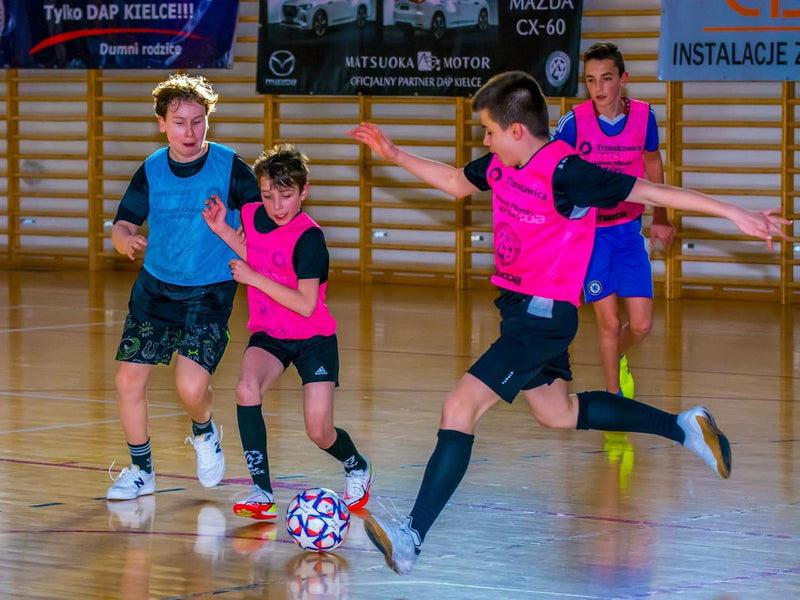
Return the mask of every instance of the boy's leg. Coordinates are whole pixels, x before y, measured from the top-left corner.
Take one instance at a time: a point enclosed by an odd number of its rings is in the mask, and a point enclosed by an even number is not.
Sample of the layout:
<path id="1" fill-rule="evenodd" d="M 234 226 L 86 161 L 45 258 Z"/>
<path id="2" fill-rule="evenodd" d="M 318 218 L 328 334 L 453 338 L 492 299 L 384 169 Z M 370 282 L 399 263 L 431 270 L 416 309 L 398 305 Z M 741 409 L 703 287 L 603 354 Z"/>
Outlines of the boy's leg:
<path id="1" fill-rule="evenodd" d="M 192 420 L 192 435 L 186 439 L 193 444 L 197 455 L 197 472 L 200 483 L 205 487 L 212 487 L 220 482 L 225 472 L 225 461 L 221 446 L 221 433 L 212 419 L 213 393 L 210 385 L 211 377 L 222 358 L 229 339 L 227 323 L 201 323 L 174 332 L 177 355 L 175 378 L 176 389 L 185 410 Z"/>
<path id="2" fill-rule="evenodd" d="M 147 384 L 154 365 L 126 362 L 120 362 L 116 378 L 117 402 L 123 431 L 128 444 L 139 445 L 146 443 L 149 439 L 148 424 Z"/>
<path id="3" fill-rule="evenodd" d="M 623 431 L 655 434 L 677 442 L 698 455 L 723 478 L 729 477 L 731 466 L 730 446 L 727 438 L 717 426 L 713 417 L 706 407 L 699 406 L 675 415 L 637 401 L 600 391 L 577 393 L 578 409 L 577 429 L 591 429 L 607 431 Z"/>
<path id="4" fill-rule="evenodd" d="M 304 397 L 303 406 L 304 419 L 307 435 L 316 445 L 341 463 L 346 472 L 345 479 L 344 500 L 349 507 L 355 509 L 362 508 L 369 501 L 369 494 L 374 474 L 372 465 L 358 450 L 347 432 L 334 426 L 333 408 L 335 381 L 315 381 L 307 383 L 303 386 Z"/>
<path id="5" fill-rule="evenodd" d="M 662 436 L 677 442 L 698 455 L 724 479 L 730 475 L 731 460 L 729 443 L 726 437 L 716 425 L 713 417 L 708 409 L 698 406 L 676 415 L 661 410 L 646 404 L 603 391 L 592 391 L 568 395 L 566 381 L 556 379 L 553 383 L 523 392 L 534 416 L 541 425 L 550 428 L 569 428 L 646 433 Z"/>
<path id="6" fill-rule="evenodd" d="M 623 396 L 634 399 L 635 393 L 635 384 L 629 369 L 626 353 L 630 348 L 641 343 L 652 328 L 653 294 L 652 269 L 646 243 L 641 231 L 641 218 L 613 228 L 618 232 L 614 239 L 613 261 L 615 281 L 615 291 L 618 297 L 624 300 L 627 316 L 620 319 L 621 324 L 618 336 L 617 358 L 608 357 L 618 361 L 619 383 Z"/>
<path id="7" fill-rule="evenodd" d="M 614 293 L 591 303 L 594 309 L 597 322 L 601 364 L 606 390 L 615 394 L 620 391 L 620 355 L 621 327 L 618 300 L 618 296 Z"/>
<path id="8" fill-rule="evenodd" d="M 481 416 L 498 401 L 499 397 L 476 377 L 468 373 L 464 375 L 457 386 L 445 401 L 437 444 L 427 465 L 416 501 L 409 517 L 399 525 L 390 525 L 370 516 L 364 521 L 368 536 L 384 555 L 388 566 L 402 575 L 410 572 L 426 534 L 457 488 L 468 468 L 474 436 L 474 429 Z"/>
<path id="9" fill-rule="evenodd" d="M 201 424 L 207 423 L 212 418 L 213 394 L 210 386 L 211 378 L 211 373 L 205 368 L 186 356 L 178 355 L 176 360 L 175 377 L 176 390 L 184 410 L 194 423 Z"/>
<path id="10" fill-rule="evenodd" d="M 221 481 L 225 471 L 225 460 L 220 443 L 221 439 L 219 430 L 212 420 L 213 394 L 210 385 L 211 373 L 197 363 L 183 355 L 178 355 L 175 374 L 176 388 L 184 409 L 192 421 L 193 434 L 185 439 L 191 443 L 197 453 L 197 475 L 200 482 L 204 487 L 213 487 Z M 197 430 L 200 435 L 194 435 Z"/>
<path id="11" fill-rule="evenodd" d="M 262 412 L 262 396 L 283 371 L 283 364 L 275 356 L 260 348 L 250 346 L 245 352 L 236 389 L 237 417 L 239 432 L 246 463 L 254 484 L 250 490 L 248 496 L 235 502 L 233 508 L 235 515 L 257 519 L 273 519 L 277 516 L 270 476 L 269 467 L 266 424 Z"/>
<path id="12" fill-rule="evenodd" d="M 153 469 L 148 424 L 147 385 L 154 366 L 161 363 L 168 364 L 174 350 L 173 337 L 168 327 L 157 326 L 132 314 L 127 314 L 116 356 L 119 366 L 115 381 L 121 422 L 131 457 L 131 466 L 123 469 L 107 492 L 107 498 L 113 500 L 134 498 L 155 491 L 155 475 Z"/>
<path id="13" fill-rule="evenodd" d="M 620 328 L 619 345 L 619 385 L 623 396 L 633 399 L 635 395 L 635 383 L 628 367 L 626 352 L 632 347 L 641 343 L 649 333 L 652 327 L 653 307 L 653 301 L 651 297 L 625 297 L 624 301 L 627 314 L 627 319 Z"/>
<path id="14" fill-rule="evenodd" d="M 155 476 L 152 466 L 152 457 L 148 429 L 148 410 L 146 389 L 150 374 L 154 365 L 125 362 L 121 362 L 116 376 L 117 399 L 121 422 L 131 458 L 131 466 L 123 468 L 107 491 L 106 497 L 110 500 L 129 500 L 155 491 Z"/>
<path id="15" fill-rule="evenodd" d="M 368 459 L 359 453 L 348 432 L 343 429 L 336 427 L 337 437 L 333 444 L 323 450 L 340 462 L 345 470 L 345 477 L 344 500 L 348 507 L 352 509 L 362 508 L 368 503 L 370 490 L 374 477 L 374 468 Z"/>
<path id="16" fill-rule="evenodd" d="M 650 332 L 652 327 L 653 311 L 653 300 L 649 297 L 623 297 L 628 319 L 621 327 L 619 341 L 619 354 L 625 354 L 628 349 L 642 342 Z"/>

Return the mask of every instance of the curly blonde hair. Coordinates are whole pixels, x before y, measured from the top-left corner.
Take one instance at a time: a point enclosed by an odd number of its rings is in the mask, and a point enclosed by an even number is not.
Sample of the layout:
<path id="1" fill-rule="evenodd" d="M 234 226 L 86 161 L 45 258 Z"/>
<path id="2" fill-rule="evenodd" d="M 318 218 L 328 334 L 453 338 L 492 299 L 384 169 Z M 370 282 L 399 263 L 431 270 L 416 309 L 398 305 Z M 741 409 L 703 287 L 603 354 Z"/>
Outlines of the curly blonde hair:
<path id="1" fill-rule="evenodd" d="M 211 83 L 202 76 L 192 76 L 185 74 L 173 74 L 167 80 L 163 81 L 156 86 L 152 93 L 154 100 L 154 111 L 157 116 L 165 118 L 168 110 L 173 104 L 188 101 L 195 101 L 204 107 L 206 116 L 215 111 L 218 95 L 213 91 Z"/>

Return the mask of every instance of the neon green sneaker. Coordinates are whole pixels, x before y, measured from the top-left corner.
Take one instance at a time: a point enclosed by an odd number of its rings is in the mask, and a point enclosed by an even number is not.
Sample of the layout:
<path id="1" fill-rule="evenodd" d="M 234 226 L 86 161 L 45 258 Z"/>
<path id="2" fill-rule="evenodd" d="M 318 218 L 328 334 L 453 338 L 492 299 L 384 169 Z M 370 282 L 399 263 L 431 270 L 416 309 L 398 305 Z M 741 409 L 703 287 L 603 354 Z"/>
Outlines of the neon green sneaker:
<path id="1" fill-rule="evenodd" d="M 619 378 L 620 388 L 624 397 L 631 399 L 633 399 L 635 395 L 635 385 L 634 380 L 629 370 L 626 356 L 623 354 L 620 358 L 620 373 Z"/>

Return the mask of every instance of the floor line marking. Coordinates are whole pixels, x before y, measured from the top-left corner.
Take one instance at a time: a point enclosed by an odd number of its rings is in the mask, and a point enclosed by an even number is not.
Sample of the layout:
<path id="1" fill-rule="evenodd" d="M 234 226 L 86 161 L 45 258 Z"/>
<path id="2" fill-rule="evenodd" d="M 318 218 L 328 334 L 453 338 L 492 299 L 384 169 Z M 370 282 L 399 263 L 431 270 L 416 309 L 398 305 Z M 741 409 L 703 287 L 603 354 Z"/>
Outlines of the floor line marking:
<path id="1" fill-rule="evenodd" d="M 99 326 L 118 325 L 125 322 L 121 320 L 119 321 L 104 321 L 98 322 L 80 323 L 65 325 L 39 326 L 33 327 L 27 327 L 8 329 L 0 329 L 0 334 L 10 333 L 27 332 L 64 329 L 81 328 Z"/>

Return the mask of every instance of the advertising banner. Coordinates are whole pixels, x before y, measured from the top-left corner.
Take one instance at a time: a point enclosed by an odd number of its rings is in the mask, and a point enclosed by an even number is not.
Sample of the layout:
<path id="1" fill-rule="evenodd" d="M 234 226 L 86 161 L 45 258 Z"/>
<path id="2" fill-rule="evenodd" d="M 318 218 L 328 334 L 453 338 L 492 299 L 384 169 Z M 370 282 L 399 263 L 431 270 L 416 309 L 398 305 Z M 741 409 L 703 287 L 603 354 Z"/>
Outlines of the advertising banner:
<path id="1" fill-rule="evenodd" d="M 231 68 L 233 60 L 232 48 L 238 11 L 238 0 L 184 0 L 143 2 L 136 0 L 1 0 L 6 23 L 3 32 L 3 61 L 7 66 L 19 68 L 138 69 L 149 68 L 164 69 Z"/>
<path id="2" fill-rule="evenodd" d="M 662 0 L 662 15 L 658 65 L 658 77 L 663 80 L 684 81 L 761 81 L 800 80 L 800 0 Z"/>
<path id="3" fill-rule="evenodd" d="M 16 6 L 17 0 L 0 0 L 0 68 L 9 68 L 15 60 L 15 45 L 14 35 L 16 20 Z"/>
<path id="4" fill-rule="evenodd" d="M 257 90 L 262 93 L 342 95 L 370 94 L 377 95 L 469 96 L 493 75 L 508 70 L 523 70 L 537 78 L 547 96 L 573 96 L 577 93 L 580 32 L 583 0 L 262 0 L 260 5 L 257 71 Z"/>

